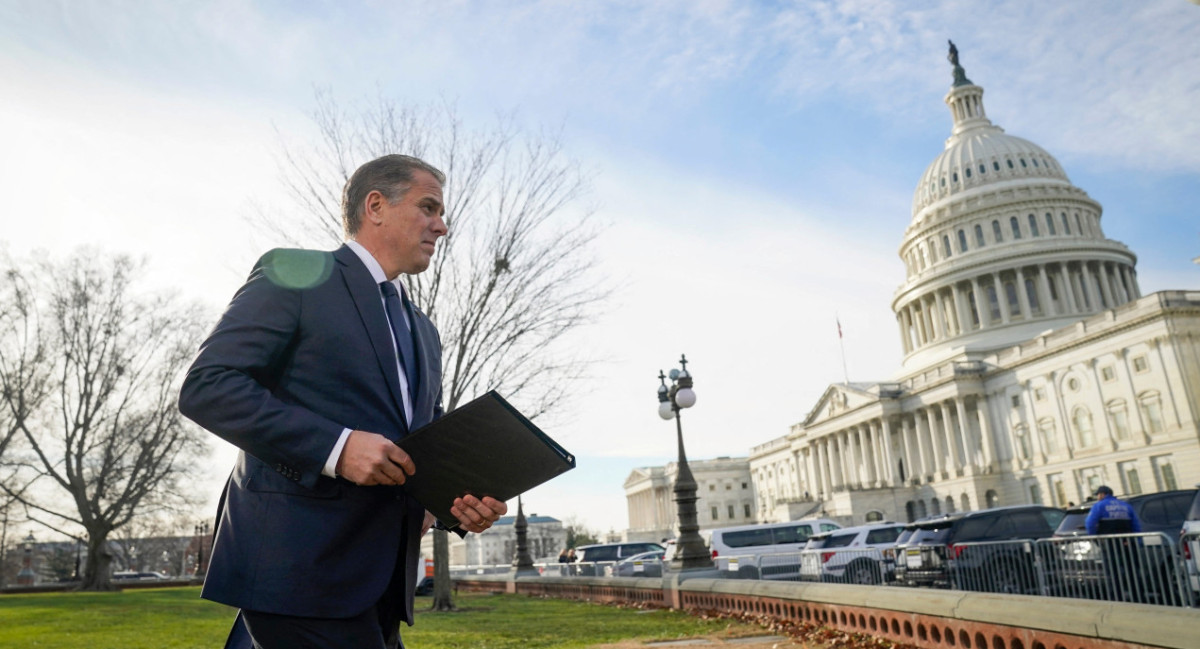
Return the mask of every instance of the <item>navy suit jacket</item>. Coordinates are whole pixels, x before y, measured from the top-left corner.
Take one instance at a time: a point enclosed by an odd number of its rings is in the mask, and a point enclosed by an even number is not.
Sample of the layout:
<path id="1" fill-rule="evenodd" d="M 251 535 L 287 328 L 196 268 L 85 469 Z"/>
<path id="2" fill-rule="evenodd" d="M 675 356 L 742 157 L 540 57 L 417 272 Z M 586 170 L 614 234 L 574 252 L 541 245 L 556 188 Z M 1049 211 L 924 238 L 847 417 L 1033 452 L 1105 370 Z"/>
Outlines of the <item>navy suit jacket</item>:
<path id="1" fill-rule="evenodd" d="M 412 423 L 404 419 L 396 357 L 378 286 L 355 252 L 344 246 L 334 252 L 275 249 L 262 257 L 202 347 L 183 384 L 179 401 L 182 413 L 242 450 L 227 486 L 202 597 L 232 606 L 267 613 L 320 618 L 351 617 L 382 601 L 394 609 L 389 615 L 413 624 L 412 605 L 424 509 L 396 486 L 359 486 L 320 473 L 344 427 L 373 432 L 395 439 L 441 416 L 441 348 L 437 331 L 424 314 L 415 311 L 419 376 L 416 381 Z"/>

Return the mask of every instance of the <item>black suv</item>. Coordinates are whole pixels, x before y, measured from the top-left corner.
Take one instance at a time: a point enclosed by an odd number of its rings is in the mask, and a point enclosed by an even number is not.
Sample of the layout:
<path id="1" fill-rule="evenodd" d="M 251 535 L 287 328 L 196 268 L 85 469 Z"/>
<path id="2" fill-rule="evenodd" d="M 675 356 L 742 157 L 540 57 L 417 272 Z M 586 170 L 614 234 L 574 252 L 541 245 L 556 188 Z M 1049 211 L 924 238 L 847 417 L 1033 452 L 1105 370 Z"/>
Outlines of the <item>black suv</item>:
<path id="1" fill-rule="evenodd" d="M 905 585 L 928 586 L 1013 593 L 1036 592 L 1037 582 L 1034 566 L 1032 543 L 1018 543 L 1014 541 L 1039 539 L 1051 536 L 1064 516 L 1063 510 L 1035 505 L 1020 505 L 946 515 L 915 524 L 915 530 L 903 550 L 905 569 L 896 576 Z"/>

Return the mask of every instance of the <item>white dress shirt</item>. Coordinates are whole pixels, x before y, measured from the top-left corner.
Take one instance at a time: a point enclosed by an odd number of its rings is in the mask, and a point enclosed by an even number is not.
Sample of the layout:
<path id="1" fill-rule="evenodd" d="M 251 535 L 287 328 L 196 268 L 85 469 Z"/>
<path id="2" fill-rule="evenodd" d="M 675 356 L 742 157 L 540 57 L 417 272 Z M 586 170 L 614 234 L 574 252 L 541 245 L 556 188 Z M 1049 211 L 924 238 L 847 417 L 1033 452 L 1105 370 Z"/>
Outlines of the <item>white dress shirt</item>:
<path id="1" fill-rule="evenodd" d="M 358 242 L 351 240 L 345 243 L 362 261 L 377 285 L 388 280 L 379 262 Z M 388 331 L 391 339 L 400 382 L 401 393 L 405 417 L 408 422 L 412 422 L 412 405 L 408 385 L 408 380 L 396 349 L 396 342 L 392 327 L 389 325 Z M 353 430 L 345 427 L 331 452 L 322 470 L 322 474 L 331 477 L 336 477 L 336 466 L 349 435 Z M 398 276 L 392 283 L 396 286 L 399 293 L 404 293 L 405 289 Z M 413 323 L 409 321 L 407 313 L 402 314 L 410 331 Z M 384 299 L 381 291 L 378 295 L 382 305 Z M 387 312 L 385 307 L 384 312 L 386 317 Z"/>

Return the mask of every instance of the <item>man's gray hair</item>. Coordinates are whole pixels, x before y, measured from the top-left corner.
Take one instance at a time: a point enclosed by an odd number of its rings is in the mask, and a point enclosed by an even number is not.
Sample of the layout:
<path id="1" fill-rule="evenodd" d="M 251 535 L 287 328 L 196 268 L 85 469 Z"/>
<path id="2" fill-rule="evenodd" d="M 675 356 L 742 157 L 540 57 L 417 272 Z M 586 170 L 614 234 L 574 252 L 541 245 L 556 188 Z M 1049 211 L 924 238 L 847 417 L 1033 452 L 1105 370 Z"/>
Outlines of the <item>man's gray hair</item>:
<path id="1" fill-rule="evenodd" d="M 342 217 L 345 234 L 349 238 L 355 237 L 361 226 L 365 200 L 372 191 L 379 191 L 391 204 L 400 199 L 412 185 L 414 172 L 420 170 L 429 173 L 441 184 L 445 184 L 445 174 L 436 168 L 420 159 L 412 156 L 396 154 L 389 154 L 365 163 L 353 173 L 343 189 L 342 200 Z"/>

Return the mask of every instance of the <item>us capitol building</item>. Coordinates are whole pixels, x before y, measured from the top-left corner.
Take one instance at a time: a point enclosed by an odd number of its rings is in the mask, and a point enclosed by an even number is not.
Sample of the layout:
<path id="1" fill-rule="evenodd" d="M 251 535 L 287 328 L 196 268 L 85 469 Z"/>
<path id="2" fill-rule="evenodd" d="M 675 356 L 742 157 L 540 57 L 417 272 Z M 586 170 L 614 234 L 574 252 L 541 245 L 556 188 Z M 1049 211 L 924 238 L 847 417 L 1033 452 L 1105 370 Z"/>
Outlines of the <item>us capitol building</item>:
<path id="1" fill-rule="evenodd" d="M 982 87 L 969 81 L 951 45 L 954 82 L 945 99 L 954 121 L 945 149 L 921 175 L 899 253 L 907 272 L 891 303 L 905 356 L 893 381 L 831 384 L 808 414 L 784 436 L 752 448 L 748 458 L 723 459 L 718 483 L 740 483 L 727 464 L 738 462 L 754 493 L 726 503 L 725 490 L 707 488 L 705 471 L 695 469 L 702 529 L 821 515 L 852 525 L 879 519 L 909 521 L 927 515 L 1022 503 L 1062 506 L 1083 501 L 1101 483 L 1127 494 L 1191 487 L 1200 480 L 1200 291 L 1165 291 L 1143 296 L 1138 285 L 1135 253 L 1102 233 L 1100 204 L 1072 184 L 1059 162 L 1039 145 L 1006 133 L 986 116 Z M 674 465 L 634 470 L 625 484 L 632 537 L 673 535 L 674 503 L 670 501 Z"/>

